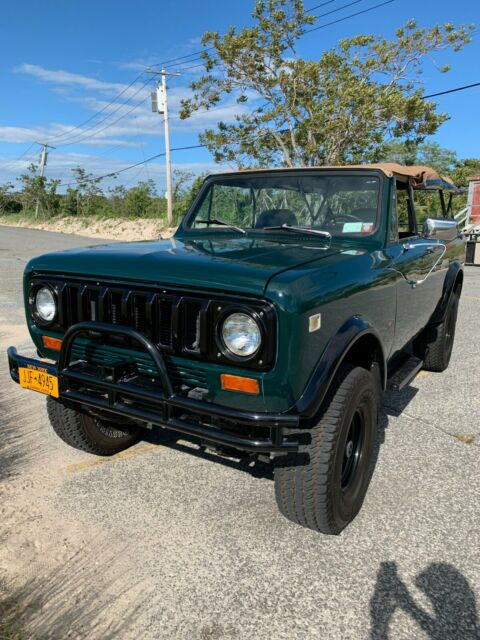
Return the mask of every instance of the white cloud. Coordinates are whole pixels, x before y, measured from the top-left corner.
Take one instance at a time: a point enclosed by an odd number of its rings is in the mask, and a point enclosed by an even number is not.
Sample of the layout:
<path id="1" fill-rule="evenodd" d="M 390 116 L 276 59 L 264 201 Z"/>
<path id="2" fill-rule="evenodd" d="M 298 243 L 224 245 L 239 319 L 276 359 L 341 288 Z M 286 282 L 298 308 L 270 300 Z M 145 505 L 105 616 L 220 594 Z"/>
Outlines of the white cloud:
<path id="1" fill-rule="evenodd" d="M 48 141 L 53 140 L 64 132 L 71 130 L 70 126 L 56 124 L 51 126 L 34 128 L 14 127 L 0 127 L 0 142 L 18 144 L 28 144 L 35 140 L 44 141 Z M 93 139 L 88 142 L 88 146 L 99 147 L 109 146 L 130 147 L 135 147 L 140 146 L 140 141 L 130 141 L 120 138 L 112 137 L 111 129 L 109 134 L 106 130 L 104 137 L 97 139 Z M 74 132 L 79 134 L 81 130 Z"/>
<path id="2" fill-rule="evenodd" d="M 68 85 L 79 86 L 86 89 L 93 90 L 98 90 L 104 92 L 120 92 L 124 87 L 124 85 L 117 83 L 104 82 L 90 77 L 61 70 L 49 70 L 37 65 L 25 63 L 14 68 L 15 73 L 22 73 L 30 75 L 46 82 L 61 85 Z"/>
<path id="3" fill-rule="evenodd" d="M 0 182 L 14 179 L 33 162 L 38 162 L 39 147 L 35 146 L 20 160 L 12 160 L 34 141 L 47 142 L 58 148 L 49 157 L 47 176 L 65 179 L 72 167 L 81 164 L 89 172 L 100 175 L 114 171 L 142 159 L 140 152 L 126 154 L 127 160 L 107 159 L 104 154 L 114 155 L 112 148 L 138 148 L 155 139 L 155 148 L 161 151 L 164 129 L 161 116 L 152 112 L 149 103 L 150 87 L 142 87 L 143 79 L 125 91 L 120 100 L 110 103 L 111 98 L 127 88 L 127 84 L 103 81 L 91 77 L 62 70 L 50 70 L 38 65 L 22 64 L 15 70 L 36 78 L 47 85 L 49 90 L 59 94 L 63 102 L 82 104 L 88 114 L 101 113 L 80 127 L 77 123 L 51 122 L 32 127 L 0 126 L 0 143 L 22 145 L 0 164 Z M 219 121 L 232 122 L 237 115 L 251 109 L 253 102 L 239 105 L 232 99 L 220 107 L 194 113 L 190 119 L 181 121 L 178 115 L 182 100 L 190 96 L 192 92 L 186 87 L 172 83 L 169 93 L 169 105 L 171 121 L 171 147 L 196 145 L 196 134 L 207 128 L 214 128 Z M 141 179 L 150 174 L 157 177 L 163 175 L 163 165 L 161 159 L 145 168 L 126 172 L 116 181 L 110 182 L 122 184 L 138 171 Z M 199 172 L 219 167 L 213 163 L 181 165 L 187 169 Z M 198 41 L 193 40 L 188 46 L 198 48 Z M 93 153 L 78 153 L 79 148 Z M 81 120 L 85 121 L 87 114 Z"/>

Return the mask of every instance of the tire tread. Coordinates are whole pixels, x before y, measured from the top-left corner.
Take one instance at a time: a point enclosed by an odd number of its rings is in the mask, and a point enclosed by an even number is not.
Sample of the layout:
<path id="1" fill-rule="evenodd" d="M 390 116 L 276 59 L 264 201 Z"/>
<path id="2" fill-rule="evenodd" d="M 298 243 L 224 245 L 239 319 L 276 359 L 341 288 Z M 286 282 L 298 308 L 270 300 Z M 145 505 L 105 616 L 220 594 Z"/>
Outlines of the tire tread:
<path id="1" fill-rule="evenodd" d="M 56 434 L 67 444 L 74 448 L 93 454 L 101 456 L 110 456 L 138 442 L 139 438 L 139 430 L 120 438 L 112 438 L 112 445 L 106 446 L 95 440 L 89 432 L 85 421 L 94 419 L 66 406 L 51 398 L 47 398 L 47 413 L 51 424 Z"/>
<path id="2" fill-rule="evenodd" d="M 325 409 L 319 422 L 313 429 L 304 431 L 311 435 L 311 442 L 306 447 L 309 457 L 308 464 L 299 464 L 299 453 L 287 454 L 286 459 L 275 468 L 275 491 L 278 507 L 284 516 L 301 525 L 323 533 L 337 534 L 344 528 L 335 521 L 331 496 L 331 486 L 335 456 L 335 448 L 340 435 L 339 424 L 344 413 L 348 398 L 361 377 L 370 375 L 369 371 L 347 364 L 342 366 L 329 391 L 324 404 Z"/>

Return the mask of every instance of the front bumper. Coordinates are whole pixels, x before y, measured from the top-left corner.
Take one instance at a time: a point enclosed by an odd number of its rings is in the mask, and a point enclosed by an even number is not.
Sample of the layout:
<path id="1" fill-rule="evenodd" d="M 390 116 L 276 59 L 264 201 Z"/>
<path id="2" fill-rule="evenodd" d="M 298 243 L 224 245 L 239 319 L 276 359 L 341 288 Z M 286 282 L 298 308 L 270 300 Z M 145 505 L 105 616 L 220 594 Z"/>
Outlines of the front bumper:
<path id="1" fill-rule="evenodd" d="M 129 327 L 97 322 L 82 322 L 71 327 L 64 336 L 58 364 L 52 364 L 19 355 L 13 346 L 8 349 L 9 370 L 14 381 L 19 382 L 18 367 L 41 367 L 49 373 L 58 377 L 59 387 L 59 400 L 74 405 L 116 414 L 155 426 L 165 427 L 210 443 L 236 448 L 243 451 L 262 453 L 284 453 L 298 450 L 299 442 L 289 430 L 299 427 L 299 416 L 290 414 L 271 414 L 242 411 L 175 393 L 161 353 L 149 339 Z M 141 346 L 151 357 L 158 371 L 161 390 L 157 382 L 138 375 L 134 362 L 124 362 L 112 367 L 95 366 L 83 361 L 71 361 L 71 351 L 74 340 L 82 334 L 98 340 L 114 335 L 133 341 Z"/>

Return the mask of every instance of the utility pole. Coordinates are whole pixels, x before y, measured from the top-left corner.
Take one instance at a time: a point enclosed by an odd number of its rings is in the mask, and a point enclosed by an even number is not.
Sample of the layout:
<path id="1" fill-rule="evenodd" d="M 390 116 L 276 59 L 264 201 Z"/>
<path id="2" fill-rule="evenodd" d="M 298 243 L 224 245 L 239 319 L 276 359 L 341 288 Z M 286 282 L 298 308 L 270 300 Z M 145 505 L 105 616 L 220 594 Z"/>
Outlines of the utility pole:
<path id="1" fill-rule="evenodd" d="M 170 228 L 173 224 L 173 207 L 172 184 L 170 149 L 169 120 L 168 109 L 167 84 L 167 76 L 177 76 L 181 74 L 177 73 L 167 73 L 164 67 L 159 71 L 155 71 L 147 68 L 145 72 L 161 76 L 161 80 L 157 84 L 156 91 L 151 93 L 152 103 L 152 111 L 160 114 L 164 116 L 165 153 L 166 158 L 166 188 L 167 210 L 167 223 Z"/>
<path id="2" fill-rule="evenodd" d="M 45 143 L 36 143 L 42 146 L 42 150 L 40 156 L 40 175 L 43 179 L 45 172 L 45 167 L 47 163 L 48 151 L 49 148 L 55 149 L 56 148 Z M 39 218 L 38 217 L 40 204 L 40 200 L 38 197 L 36 203 L 35 215 L 35 219 Z"/>

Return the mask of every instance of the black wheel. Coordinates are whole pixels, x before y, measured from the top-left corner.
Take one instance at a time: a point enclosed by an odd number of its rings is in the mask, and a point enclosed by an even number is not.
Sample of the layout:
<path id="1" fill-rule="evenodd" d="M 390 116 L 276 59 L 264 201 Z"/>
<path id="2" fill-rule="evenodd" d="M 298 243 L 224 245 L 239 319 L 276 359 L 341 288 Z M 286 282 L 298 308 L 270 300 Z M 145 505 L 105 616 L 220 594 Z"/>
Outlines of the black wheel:
<path id="1" fill-rule="evenodd" d="M 47 398 L 47 413 L 54 430 L 61 439 L 72 447 L 94 454 L 102 456 L 108 456 L 119 452 L 137 443 L 140 439 L 142 430 L 138 427 L 132 427 L 116 424 L 66 407 L 52 398 Z"/>
<path id="2" fill-rule="evenodd" d="M 370 481 L 373 452 L 377 433 L 379 392 L 377 376 L 362 368 L 344 364 L 338 373 L 325 402 L 321 418 L 313 429 L 301 432 L 301 437 L 311 440 L 301 445 L 299 452 L 277 458 L 275 472 L 275 493 L 278 506 L 283 515 L 294 522 L 326 534 L 338 534 L 354 519 L 361 507 Z"/>
<path id="3" fill-rule="evenodd" d="M 433 327 L 427 327 L 424 334 L 421 339 L 422 345 L 424 364 L 423 368 L 428 371 L 437 372 L 441 372 L 448 368 L 452 352 L 454 341 L 459 302 L 459 293 L 453 292 L 450 298 L 443 322 Z"/>

